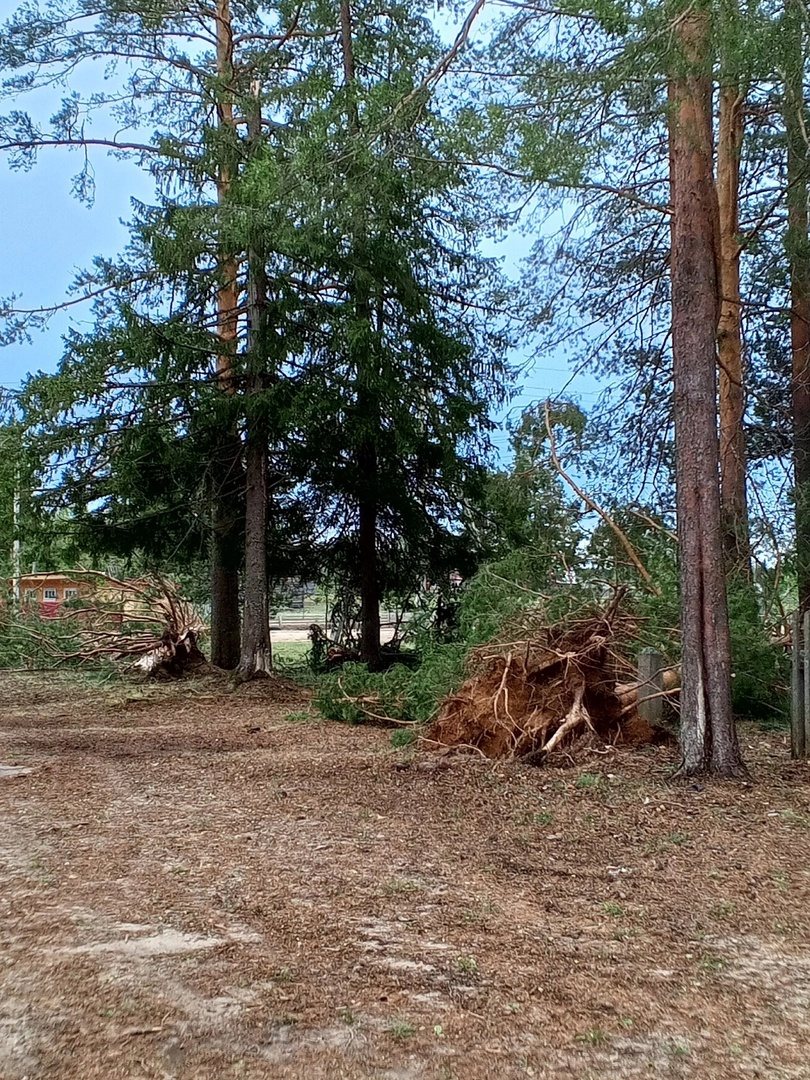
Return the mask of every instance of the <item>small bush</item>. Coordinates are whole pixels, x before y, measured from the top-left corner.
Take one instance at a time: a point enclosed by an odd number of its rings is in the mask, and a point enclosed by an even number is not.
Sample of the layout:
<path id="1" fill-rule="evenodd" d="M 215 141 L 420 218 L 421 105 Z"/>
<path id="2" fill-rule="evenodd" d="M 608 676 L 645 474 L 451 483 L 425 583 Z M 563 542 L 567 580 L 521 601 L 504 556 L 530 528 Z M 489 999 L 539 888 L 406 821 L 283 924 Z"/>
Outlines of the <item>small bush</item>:
<path id="1" fill-rule="evenodd" d="M 728 593 L 729 615 L 732 649 L 732 702 L 735 715 L 778 724 L 785 722 L 789 714 L 789 658 L 786 652 L 771 643 L 761 615 L 755 590 L 747 582 L 730 582 Z"/>
<path id="2" fill-rule="evenodd" d="M 782 725 L 788 716 L 789 659 L 784 650 L 773 645 L 760 610 L 760 599 L 756 588 L 744 580 L 729 578 L 727 589 L 732 661 L 732 706 L 736 716 Z M 670 559 L 659 558 L 655 565 L 655 581 L 660 590 L 660 596 L 641 594 L 634 599 L 633 609 L 640 619 L 640 647 L 649 646 L 660 649 L 668 662 L 673 664 L 679 660 L 679 639 L 677 633 L 680 619 L 677 565 L 673 555 Z"/>

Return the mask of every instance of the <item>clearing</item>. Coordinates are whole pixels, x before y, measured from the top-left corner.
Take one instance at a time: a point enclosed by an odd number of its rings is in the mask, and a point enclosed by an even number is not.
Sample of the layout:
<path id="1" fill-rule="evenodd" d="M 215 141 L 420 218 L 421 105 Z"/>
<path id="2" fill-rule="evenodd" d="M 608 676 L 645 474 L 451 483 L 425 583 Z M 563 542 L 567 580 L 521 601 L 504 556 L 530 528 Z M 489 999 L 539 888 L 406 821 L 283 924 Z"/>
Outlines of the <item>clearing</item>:
<path id="1" fill-rule="evenodd" d="M 231 693 L 215 682 L 103 690 L 66 678 L 0 675 L 0 766 L 0 823 L 0 1076 L 3 1080 L 300 1078 L 304 1080 L 501 1080 L 507 1078 L 810 1078 L 810 768 L 789 761 L 784 736 L 743 728 L 743 743 L 756 780 L 753 786 L 668 783 L 673 749 L 594 753 L 570 768 L 541 769 L 392 749 L 388 731 L 323 723 L 295 690 L 268 683 Z"/>

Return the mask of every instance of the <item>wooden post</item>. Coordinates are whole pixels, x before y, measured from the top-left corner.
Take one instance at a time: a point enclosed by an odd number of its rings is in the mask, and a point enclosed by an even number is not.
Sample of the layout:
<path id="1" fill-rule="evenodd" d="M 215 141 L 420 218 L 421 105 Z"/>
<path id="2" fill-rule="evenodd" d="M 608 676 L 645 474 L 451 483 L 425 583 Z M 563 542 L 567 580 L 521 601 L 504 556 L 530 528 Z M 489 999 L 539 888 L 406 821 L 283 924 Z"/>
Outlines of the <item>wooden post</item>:
<path id="1" fill-rule="evenodd" d="M 642 649 L 639 655 L 638 670 L 637 708 L 639 716 L 650 724 L 657 726 L 661 725 L 663 714 L 663 658 L 660 652 L 652 648 Z"/>
<path id="2" fill-rule="evenodd" d="M 792 617 L 792 660 L 791 683 L 791 756 L 796 759 L 804 757 L 805 743 L 804 689 L 803 654 L 801 636 L 801 620 L 798 611 Z"/>

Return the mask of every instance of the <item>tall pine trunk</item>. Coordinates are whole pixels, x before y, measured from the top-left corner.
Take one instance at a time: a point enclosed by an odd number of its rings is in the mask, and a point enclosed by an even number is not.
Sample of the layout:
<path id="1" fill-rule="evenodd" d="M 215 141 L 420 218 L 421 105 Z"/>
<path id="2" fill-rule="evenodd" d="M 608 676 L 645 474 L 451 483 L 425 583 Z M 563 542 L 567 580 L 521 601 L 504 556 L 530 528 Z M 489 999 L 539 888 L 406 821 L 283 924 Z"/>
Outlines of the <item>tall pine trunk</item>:
<path id="1" fill-rule="evenodd" d="M 243 680 L 269 674 L 272 668 L 272 651 L 269 624 L 267 557 L 267 439 L 261 423 L 249 415 L 246 440 L 245 548 L 244 603 L 241 654 L 238 673 Z"/>
<path id="2" fill-rule="evenodd" d="M 231 425 L 215 441 L 211 471 L 211 662 L 217 666 L 231 670 L 238 665 L 240 657 L 240 617 L 239 572 L 242 559 L 241 532 L 238 519 L 239 493 L 242 481 L 241 447 L 235 427 Z M 217 332 L 220 344 L 217 356 L 217 376 L 222 393 L 234 394 L 233 366 L 236 349 L 238 295 L 236 281 L 238 264 L 231 253 L 222 248 L 219 253 L 220 285 L 217 296 Z M 233 35 L 229 0 L 217 0 L 215 17 L 217 74 L 222 83 L 218 98 L 218 122 L 220 127 L 235 131 L 231 85 L 233 78 Z M 231 168 L 226 159 L 218 165 L 217 196 L 220 209 L 226 204 L 231 184 Z"/>
<path id="3" fill-rule="evenodd" d="M 248 253 L 248 320 L 249 328 L 247 348 L 248 393 L 245 412 L 246 437 L 245 549 L 244 604 L 241 655 L 238 672 L 241 680 L 269 674 L 272 668 L 272 651 L 269 624 L 269 589 L 267 560 L 268 484 L 268 433 L 261 402 L 268 380 L 267 281 L 263 251 L 254 243 Z M 260 88 L 257 83 L 253 88 L 256 98 L 249 120 L 249 137 L 252 145 L 256 146 L 261 138 Z"/>
<path id="4" fill-rule="evenodd" d="M 743 114 L 745 98 L 738 85 L 724 84 L 720 92 L 719 125 L 717 156 L 717 191 L 719 211 L 720 313 L 717 335 L 718 356 L 721 505 L 723 528 L 723 543 L 728 568 L 747 579 L 751 580 L 751 569 L 746 482 L 746 449 L 744 419 L 745 406 L 740 279 L 739 202 L 740 159 L 743 137 Z"/>
<path id="5" fill-rule="evenodd" d="M 220 440 L 215 448 L 211 466 L 212 488 L 211 587 L 211 663 L 228 671 L 237 667 L 240 657 L 240 614 L 239 573 L 242 561 L 241 526 L 239 519 L 240 494 L 244 480 L 241 456 L 241 444 L 235 432 Z"/>
<path id="6" fill-rule="evenodd" d="M 682 652 L 681 730 L 682 772 L 687 776 L 707 772 L 730 776 L 744 773 L 731 708 L 730 677 L 730 640 L 725 590 L 719 480 L 719 447 L 717 429 L 716 339 L 719 311 L 718 206 L 713 174 L 712 91 L 709 58 L 711 23 L 708 13 L 691 5 L 672 26 L 681 57 L 669 85 L 670 191 L 673 210 L 671 264 L 674 403 L 678 531 L 680 558 Z"/>
<path id="7" fill-rule="evenodd" d="M 790 274 L 791 310 L 790 326 L 792 362 L 791 385 L 794 459 L 796 558 L 800 612 L 810 609 L 810 241 L 808 237 L 808 168 L 810 164 L 803 86 L 805 54 L 804 26 L 805 10 L 801 0 L 785 0 L 785 58 L 784 119 L 787 147 L 787 194 L 788 222 L 786 244 Z"/>
<path id="8" fill-rule="evenodd" d="M 379 562 L 377 545 L 379 474 L 376 446 L 381 433 L 378 408 L 372 383 L 370 367 L 374 362 L 371 299 L 367 285 L 356 273 L 352 286 L 355 316 L 363 332 L 352 334 L 358 392 L 359 423 L 367 434 L 362 440 L 356 455 L 358 499 L 358 528 L 359 582 L 361 606 L 361 627 L 360 656 L 372 671 L 381 666 Z M 350 0 L 340 0 L 341 39 L 349 134 L 354 137 L 360 136 L 360 122 L 356 99 L 356 83 L 352 37 L 352 21 Z M 355 223 L 353 240 L 356 255 L 364 246 L 365 223 L 360 212 Z"/>
<path id="9" fill-rule="evenodd" d="M 376 451 L 372 443 L 366 443 L 361 448 L 358 458 L 358 464 L 366 490 L 359 500 L 359 516 L 358 541 L 360 561 L 361 629 L 360 645 L 362 658 L 371 670 L 377 670 L 381 665 L 379 570 L 377 550 L 378 510 L 376 491 L 378 482 L 378 467 Z"/>

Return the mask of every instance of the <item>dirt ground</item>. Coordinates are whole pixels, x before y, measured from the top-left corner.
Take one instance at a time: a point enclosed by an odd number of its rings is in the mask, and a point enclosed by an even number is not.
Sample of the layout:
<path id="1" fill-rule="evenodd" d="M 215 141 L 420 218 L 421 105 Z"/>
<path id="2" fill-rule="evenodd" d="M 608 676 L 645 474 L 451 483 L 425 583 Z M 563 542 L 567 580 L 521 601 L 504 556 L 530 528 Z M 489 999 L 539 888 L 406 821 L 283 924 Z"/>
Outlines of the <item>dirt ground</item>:
<path id="1" fill-rule="evenodd" d="M 500 1080 L 504 1078 L 810 1078 L 810 768 L 789 762 L 784 738 L 744 728 L 743 739 L 756 782 L 750 786 L 669 783 L 672 749 L 595 753 L 573 767 L 543 770 L 392 748 L 389 731 L 326 724 L 310 714 L 299 692 L 252 686 L 232 693 L 216 685 L 96 690 L 65 679 L 0 675 L 0 898 L 0 1079 L 109 1080 L 116 1078 L 301 1078 L 305 1080 Z"/>

